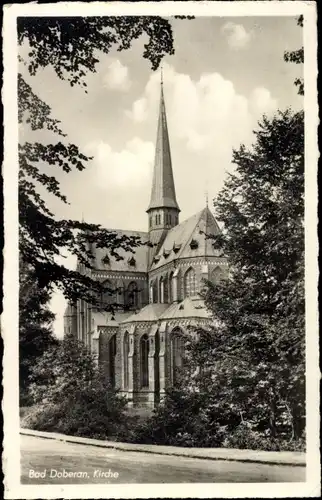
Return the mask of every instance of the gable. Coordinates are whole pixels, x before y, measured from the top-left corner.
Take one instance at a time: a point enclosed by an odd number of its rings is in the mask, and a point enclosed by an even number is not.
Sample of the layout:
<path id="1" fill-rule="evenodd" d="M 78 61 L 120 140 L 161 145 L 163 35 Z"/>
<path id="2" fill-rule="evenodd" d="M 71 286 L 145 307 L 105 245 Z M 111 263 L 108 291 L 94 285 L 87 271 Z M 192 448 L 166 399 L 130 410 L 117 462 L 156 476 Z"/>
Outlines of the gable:
<path id="1" fill-rule="evenodd" d="M 195 214 L 185 221 L 171 229 L 168 233 L 159 251 L 155 257 L 150 270 L 155 270 L 170 262 L 180 258 L 203 257 L 219 257 L 219 252 L 213 248 L 212 240 L 207 238 L 203 233 L 210 234 L 220 234 L 220 229 L 214 217 L 207 206 L 206 208 Z"/>

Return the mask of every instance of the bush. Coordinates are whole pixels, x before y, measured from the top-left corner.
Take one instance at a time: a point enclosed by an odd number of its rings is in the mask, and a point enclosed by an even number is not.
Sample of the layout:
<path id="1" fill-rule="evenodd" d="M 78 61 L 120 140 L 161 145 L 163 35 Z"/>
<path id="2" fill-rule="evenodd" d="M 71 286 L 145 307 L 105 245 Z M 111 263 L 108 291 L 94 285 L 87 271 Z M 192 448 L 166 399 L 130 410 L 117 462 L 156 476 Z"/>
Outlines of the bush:
<path id="1" fill-rule="evenodd" d="M 298 440 L 291 440 L 286 438 L 285 434 L 280 434 L 273 438 L 268 431 L 260 431 L 248 423 L 240 423 L 240 419 L 236 419 L 234 414 L 229 412 L 227 408 L 218 407 L 210 401 L 209 394 L 173 388 L 166 392 L 165 398 L 154 411 L 152 416 L 145 421 L 134 424 L 125 436 L 124 440 L 137 443 L 190 447 L 217 447 L 273 451 L 305 451 L 305 441 L 304 437 Z"/>
<path id="2" fill-rule="evenodd" d="M 34 381 L 29 388 L 36 406 L 23 421 L 23 426 L 38 430 L 101 439 L 118 439 L 118 435 L 125 435 L 127 428 L 127 419 L 125 414 L 126 400 L 120 397 L 117 392 L 108 387 L 104 373 L 100 372 L 96 366 L 94 357 L 82 343 L 70 336 L 66 336 L 60 344 L 47 351 L 33 368 L 32 375 Z"/>
<path id="3" fill-rule="evenodd" d="M 241 424 L 223 440 L 222 446 L 228 448 L 232 448 L 269 451 L 305 451 L 305 441 L 304 437 L 298 440 L 289 441 L 284 438 L 278 437 L 274 438 L 254 430 L 248 424 Z"/>
<path id="4" fill-rule="evenodd" d="M 88 387 L 82 391 L 78 391 L 63 398 L 60 403 L 53 402 L 43 403 L 38 405 L 26 415 L 22 422 L 23 427 L 27 427 L 33 429 L 41 431 L 54 432 L 77 436 L 86 437 L 97 439 L 118 439 L 118 434 L 123 435 L 126 431 L 126 418 L 125 413 L 126 401 L 120 397 L 113 391 L 108 391 L 103 387 L 93 383 L 93 387 Z"/>
<path id="5" fill-rule="evenodd" d="M 165 398 L 161 404 L 154 410 L 153 415 L 144 422 L 139 422 L 138 424 L 127 437 L 128 441 L 139 443 L 190 447 L 215 447 L 220 446 L 224 436 L 225 428 L 218 423 L 209 413 L 201 411 L 202 405 L 203 395 L 187 391 L 182 391 L 172 388 L 167 391 Z"/>

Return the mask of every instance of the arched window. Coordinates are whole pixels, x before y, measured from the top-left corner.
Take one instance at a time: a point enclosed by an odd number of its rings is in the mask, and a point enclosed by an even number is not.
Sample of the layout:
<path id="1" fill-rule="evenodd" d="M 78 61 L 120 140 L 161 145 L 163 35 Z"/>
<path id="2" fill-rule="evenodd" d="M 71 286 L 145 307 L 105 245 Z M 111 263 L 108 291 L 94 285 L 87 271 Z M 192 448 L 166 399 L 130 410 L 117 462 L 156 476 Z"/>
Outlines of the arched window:
<path id="1" fill-rule="evenodd" d="M 142 388 L 150 386 L 149 385 L 149 373 L 148 369 L 149 345 L 149 338 L 147 334 L 145 334 L 141 337 L 140 342 L 140 376 L 141 386 Z"/>
<path id="2" fill-rule="evenodd" d="M 104 291 L 102 295 L 102 301 L 101 299 L 102 304 L 102 308 L 104 308 L 116 302 L 115 292 L 114 287 L 111 281 L 107 280 L 103 283 Z"/>
<path id="3" fill-rule="evenodd" d="M 128 332 L 125 332 L 123 342 L 123 365 L 124 389 L 127 389 L 129 384 L 129 374 L 128 372 L 129 368 L 128 364 L 129 346 L 129 336 Z"/>
<path id="4" fill-rule="evenodd" d="M 168 295 L 169 303 L 172 303 L 173 301 L 173 272 L 171 272 L 169 276 L 169 291 Z"/>
<path id="5" fill-rule="evenodd" d="M 130 282 L 127 289 L 127 306 L 132 309 L 138 307 L 138 288 L 136 282 Z"/>
<path id="6" fill-rule="evenodd" d="M 179 376 L 183 366 L 185 348 L 183 335 L 180 328 L 177 328 L 172 331 L 171 336 L 171 360 L 170 364 L 171 374 L 170 373 L 172 385 L 175 385 L 178 381 Z"/>
<path id="7" fill-rule="evenodd" d="M 155 346 L 154 367 L 154 377 L 155 385 L 154 389 L 155 391 L 155 402 L 159 404 L 160 388 L 160 380 L 159 363 L 160 343 L 160 339 L 158 330 L 155 335 L 155 340 L 154 338 Z"/>
<path id="8" fill-rule="evenodd" d="M 164 301 L 164 280 L 162 276 L 159 281 L 159 299 L 160 303 L 163 303 Z"/>
<path id="9" fill-rule="evenodd" d="M 211 273 L 211 279 L 210 279 L 213 283 L 217 283 L 225 278 L 225 273 L 220 267 L 216 267 Z"/>
<path id="10" fill-rule="evenodd" d="M 152 297 L 153 303 L 158 303 L 158 286 L 157 279 L 153 282 L 152 287 Z"/>
<path id="11" fill-rule="evenodd" d="M 169 287 L 168 276 L 166 275 L 163 281 L 163 301 L 164 303 L 168 303 L 169 299 Z"/>
<path id="12" fill-rule="evenodd" d="M 184 289 L 185 297 L 193 296 L 196 295 L 196 279 L 195 272 L 193 268 L 190 268 L 186 273 L 184 279 Z"/>
<path id="13" fill-rule="evenodd" d="M 114 389 L 115 385 L 115 366 L 116 346 L 116 335 L 113 335 L 109 341 L 108 349 L 109 353 L 109 382 L 110 384 Z"/>

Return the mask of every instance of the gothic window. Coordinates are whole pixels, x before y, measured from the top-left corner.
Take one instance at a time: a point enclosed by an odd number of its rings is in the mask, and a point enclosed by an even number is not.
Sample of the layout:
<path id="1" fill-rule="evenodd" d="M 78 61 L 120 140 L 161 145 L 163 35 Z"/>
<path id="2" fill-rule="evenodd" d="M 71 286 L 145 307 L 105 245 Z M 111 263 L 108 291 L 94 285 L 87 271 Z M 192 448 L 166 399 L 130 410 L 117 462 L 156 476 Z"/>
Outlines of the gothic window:
<path id="1" fill-rule="evenodd" d="M 171 226 L 171 214 L 169 214 L 168 219 L 169 219 L 168 222 Z"/>
<path id="2" fill-rule="evenodd" d="M 158 215 L 155 215 L 155 224 L 158 225 Z"/>
<path id="3" fill-rule="evenodd" d="M 108 281 L 105 281 L 103 285 L 104 289 L 104 293 L 102 295 L 102 308 L 104 308 L 114 303 L 116 299 L 115 298 L 114 289 L 113 285 L 111 281 L 107 280 Z"/>
<path id="4" fill-rule="evenodd" d="M 164 279 L 163 284 L 163 301 L 164 303 L 168 303 L 169 299 L 169 288 L 168 277 L 167 275 Z"/>
<path id="5" fill-rule="evenodd" d="M 158 303 L 158 286 L 157 279 L 153 282 L 152 287 L 152 302 L 154 303 Z"/>
<path id="6" fill-rule="evenodd" d="M 171 336 L 171 344 L 170 342 L 171 350 L 171 360 L 170 364 L 171 374 L 170 373 L 172 385 L 176 385 L 178 381 L 179 375 L 183 367 L 184 355 L 185 350 L 184 341 L 182 334 L 181 328 L 177 328 L 172 331 Z"/>
<path id="7" fill-rule="evenodd" d="M 184 280 L 184 289 L 185 297 L 187 297 L 196 295 L 196 279 L 195 272 L 193 268 L 191 268 L 186 272 Z"/>
<path id="8" fill-rule="evenodd" d="M 110 384 L 114 389 L 115 385 L 115 366 L 116 346 L 116 335 L 113 335 L 109 341 L 109 369 L 109 382 Z"/>
<path id="9" fill-rule="evenodd" d="M 159 299 L 160 303 L 163 303 L 164 301 L 164 281 L 163 277 L 161 277 L 159 283 Z"/>
<path id="10" fill-rule="evenodd" d="M 136 282 L 132 282 L 128 285 L 127 292 L 127 306 L 131 308 L 137 308 L 138 306 L 138 290 Z"/>
<path id="11" fill-rule="evenodd" d="M 129 346 L 129 336 L 128 332 L 125 332 L 123 343 L 123 365 L 124 385 L 124 389 L 127 389 L 129 384 L 129 374 L 128 372 L 129 368 L 128 364 Z"/>
<path id="12" fill-rule="evenodd" d="M 159 402 L 160 381 L 159 362 L 160 345 L 160 341 L 159 332 L 157 331 L 155 335 L 155 340 L 154 338 L 155 346 L 154 369 L 154 374 L 155 388 L 154 386 L 155 392 L 155 402 Z"/>
<path id="13" fill-rule="evenodd" d="M 148 368 L 149 346 L 149 339 L 147 334 L 145 334 L 141 337 L 140 342 L 140 374 L 141 386 L 142 388 L 150 386 L 149 385 L 149 373 Z"/>
<path id="14" fill-rule="evenodd" d="M 84 343 L 85 339 L 85 317 L 84 302 L 82 299 L 80 302 L 80 310 L 81 328 L 81 339 Z"/>
<path id="15" fill-rule="evenodd" d="M 169 303 L 172 303 L 173 301 L 173 272 L 171 272 L 169 278 L 169 292 L 168 297 L 169 299 Z"/>

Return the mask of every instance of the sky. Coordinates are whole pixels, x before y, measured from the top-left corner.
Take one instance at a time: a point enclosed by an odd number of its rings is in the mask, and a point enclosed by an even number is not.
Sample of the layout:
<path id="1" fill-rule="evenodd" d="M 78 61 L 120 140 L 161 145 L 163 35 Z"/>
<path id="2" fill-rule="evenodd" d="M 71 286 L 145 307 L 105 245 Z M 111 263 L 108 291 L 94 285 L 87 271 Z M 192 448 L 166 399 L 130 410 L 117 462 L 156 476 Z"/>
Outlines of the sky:
<path id="1" fill-rule="evenodd" d="M 177 200 L 181 209 L 180 220 L 184 220 L 203 208 L 208 197 L 211 203 L 222 187 L 228 173 L 233 171 L 232 150 L 243 144 L 250 145 L 254 139 L 253 132 L 263 114 L 270 116 L 278 109 L 292 108 L 296 110 L 304 105 L 293 84 L 294 78 L 301 76 L 302 66 L 284 63 L 283 56 L 285 50 L 296 50 L 302 46 L 302 32 L 294 17 L 247 17 L 238 18 L 210 17 L 191 20 L 169 19 L 173 27 L 175 55 L 164 57 L 162 65 L 165 98 Z M 70 87 L 68 83 L 60 80 L 50 68 L 46 68 L 31 77 L 21 65 L 20 70 L 36 94 L 52 108 L 53 116 L 61 121 L 61 127 L 68 136 L 69 141 L 78 145 L 81 151 L 93 157 L 85 171 L 65 174 L 55 171 L 70 204 L 66 205 L 48 195 L 46 201 L 57 217 L 81 219 L 108 227 L 146 231 L 148 219 L 146 212 L 150 196 L 160 93 L 160 70 L 152 71 L 150 62 L 142 57 L 144 38 L 135 41 L 130 50 L 121 52 L 113 50 L 107 55 L 100 53 L 96 73 L 87 75 L 86 79 L 88 94 L 81 87 Z M 66 304 L 64 298 L 57 292 L 50 305 L 56 316 L 54 331 L 60 338 L 63 333 L 63 315 Z M 31 140 L 56 142 L 57 138 L 44 131 L 31 132 L 24 123 L 20 128 L 20 141 Z M 22 56 L 27 53 L 27 47 L 21 47 Z M 67 265 L 76 265 L 71 259 Z"/>

